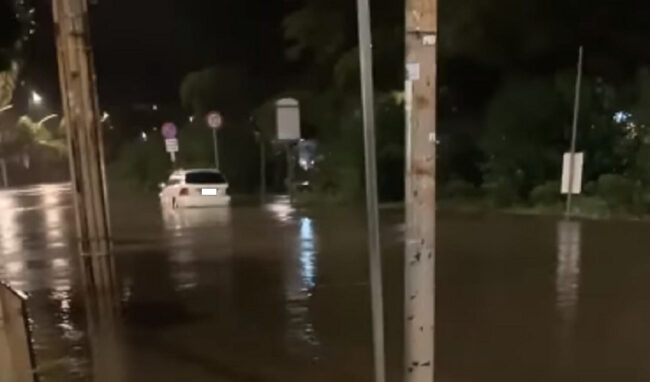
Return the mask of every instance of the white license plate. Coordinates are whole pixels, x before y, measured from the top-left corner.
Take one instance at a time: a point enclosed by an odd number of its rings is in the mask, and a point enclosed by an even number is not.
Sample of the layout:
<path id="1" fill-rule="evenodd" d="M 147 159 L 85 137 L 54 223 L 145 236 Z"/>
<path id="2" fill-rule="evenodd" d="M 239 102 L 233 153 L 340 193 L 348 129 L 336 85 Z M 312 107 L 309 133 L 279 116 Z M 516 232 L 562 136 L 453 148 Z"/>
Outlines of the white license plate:
<path id="1" fill-rule="evenodd" d="M 207 196 L 216 196 L 217 194 L 217 189 L 208 189 L 204 188 L 203 190 L 202 188 L 202 195 Z"/>

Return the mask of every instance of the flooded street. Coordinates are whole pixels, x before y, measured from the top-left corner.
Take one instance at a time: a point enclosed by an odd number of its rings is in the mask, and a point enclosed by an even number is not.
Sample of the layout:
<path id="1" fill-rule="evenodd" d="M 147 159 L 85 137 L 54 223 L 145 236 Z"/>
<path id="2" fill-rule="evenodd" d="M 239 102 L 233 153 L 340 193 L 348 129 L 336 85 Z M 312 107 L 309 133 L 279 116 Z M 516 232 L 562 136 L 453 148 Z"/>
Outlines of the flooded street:
<path id="1" fill-rule="evenodd" d="M 157 199 L 135 196 L 130 200 L 112 200 L 116 285 L 98 297 L 86 294 L 80 264 L 72 238 L 75 226 L 68 187 L 61 185 L 46 185 L 27 189 L 0 191 L 0 279 L 28 293 L 36 355 L 43 381 L 372 381 L 371 327 L 364 214 L 362 208 L 293 209 L 285 199 L 277 198 L 262 206 L 240 202 L 229 208 L 161 212 Z M 438 228 L 436 367 L 440 382 L 488 381 L 637 381 L 650 379 L 650 239 L 648 222 L 559 222 L 551 218 L 467 215 L 442 216 Z M 382 210 L 388 375 L 390 381 L 402 380 L 402 213 L 398 210 Z"/>

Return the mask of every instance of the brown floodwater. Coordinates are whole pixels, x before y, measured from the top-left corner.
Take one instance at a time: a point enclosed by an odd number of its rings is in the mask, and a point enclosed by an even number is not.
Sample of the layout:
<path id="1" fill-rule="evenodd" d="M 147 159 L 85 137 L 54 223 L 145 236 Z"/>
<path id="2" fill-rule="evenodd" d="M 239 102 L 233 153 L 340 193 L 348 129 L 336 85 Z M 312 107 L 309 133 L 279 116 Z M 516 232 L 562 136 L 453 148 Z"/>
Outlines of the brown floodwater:
<path id="1" fill-rule="evenodd" d="M 285 198 L 274 198 L 262 206 L 246 200 L 228 208 L 163 212 L 154 197 L 135 196 L 112 200 L 116 281 L 99 293 L 88 293 L 72 238 L 74 224 L 67 185 L 44 185 L 30 188 L 0 191 L 0 278 L 30 295 L 29 309 L 36 356 L 43 381 L 372 381 L 371 325 L 364 214 L 361 208 L 294 209 Z M 440 382 L 489 381 L 642 381 L 650 378 L 650 224 L 643 222 L 564 222 L 551 218 L 498 215 L 443 215 L 439 217 L 437 263 L 437 302 L 436 373 Z M 403 215 L 397 208 L 382 210 L 388 381 L 402 381 L 402 269 Z"/>

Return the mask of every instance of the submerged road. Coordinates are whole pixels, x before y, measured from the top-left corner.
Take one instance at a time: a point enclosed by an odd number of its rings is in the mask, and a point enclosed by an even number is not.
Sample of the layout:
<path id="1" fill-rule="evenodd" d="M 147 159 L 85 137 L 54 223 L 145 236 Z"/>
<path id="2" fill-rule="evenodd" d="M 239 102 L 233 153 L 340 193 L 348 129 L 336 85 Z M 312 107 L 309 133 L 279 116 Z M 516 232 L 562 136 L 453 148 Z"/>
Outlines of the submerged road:
<path id="1" fill-rule="evenodd" d="M 162 211 L 155 197 L 135 196 L 111 200 L 115 241 L 116 282 L 113 300 L 96 302 L 84 293 L 84 282 L 73 242 L 74 225 L 69 188 L 65 185 L 43 185 L 29 188 L 0 191 L 0 279 L 30 295 L 29 308 L 37 358 L 45 381 L 372 381 L 370 312 L 364 215 L 361 208 L 294 209 L 285 199 L 277 198 L 262 206 L 237 203 L 231 208 L 178 211 Z M 489 381 L 637 381 L 650 379 L 650 224 L 638 222 L 586 222 L 564 223 L 548 218 L 501 216 L 444 216 L 440 216 L 438 256 L 437 374 L 442 382 Z M 397 210 L 383 210 L 382 216 L 389 381 L 401 381 L 402 333 L 402 213 Z"/>

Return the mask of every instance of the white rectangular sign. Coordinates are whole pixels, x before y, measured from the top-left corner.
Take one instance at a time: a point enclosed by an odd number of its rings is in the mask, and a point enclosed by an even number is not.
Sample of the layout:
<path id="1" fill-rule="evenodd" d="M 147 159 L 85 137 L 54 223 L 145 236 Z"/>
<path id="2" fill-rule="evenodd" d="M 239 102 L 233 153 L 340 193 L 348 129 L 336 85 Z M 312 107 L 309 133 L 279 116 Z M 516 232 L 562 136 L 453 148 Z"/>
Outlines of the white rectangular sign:
<path id="1" fill-rule="evenodd" d="M 178 139 L 166 139 L 165 141 L 166 151 L 169 153 L 177 153 L 179 150 L 179 146 Z"/>
<path id="2" fill-rule="evenodd" d="M 300 105 L 298 101 L 293 99 L 281 99 L 276 102 L 276 119 L 278 139 L 281 141 L 298 141 L 301 137 Z"/>
<path id="3" fill-rule="evenodd" d="M 584 161 L 584 153 L 575 153 L 573 161 L 573 181 L 571 187 L 569 187 L 571 175 L 570 173 L 571 163 L 571 153 L 565 153 L 563 159 L 562 183 L 561 188 L 561 194 L 568 194 L 570 188 L 572 194 L 581 194 L 582 190 L 582 185 Z"/>

